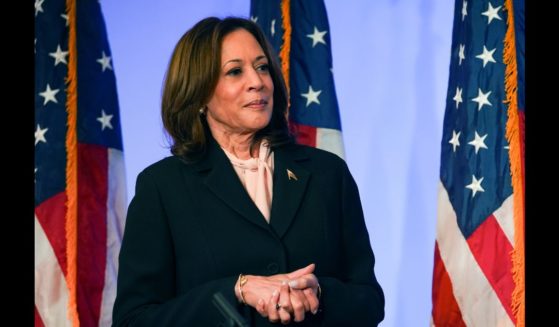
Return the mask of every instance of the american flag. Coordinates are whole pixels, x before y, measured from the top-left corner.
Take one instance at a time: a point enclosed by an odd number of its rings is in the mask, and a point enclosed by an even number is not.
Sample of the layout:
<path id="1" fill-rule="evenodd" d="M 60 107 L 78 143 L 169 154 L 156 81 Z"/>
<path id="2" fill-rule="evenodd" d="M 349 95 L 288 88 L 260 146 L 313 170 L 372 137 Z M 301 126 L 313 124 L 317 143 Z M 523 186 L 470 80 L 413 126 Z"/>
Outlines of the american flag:
<path id="1" fill-rule="evenodd" d="M 330 151 L 343 158 L 344 152 L 339 111 L 334 84 L 329 26 L 326 9 L 322 0 L 305 1 L 301 0 L 251 0 L 251 19 L 261 27 L 280 58 L 283 73 L 290 95 L 289 119 L 291 128 L 295 132 L 298 143 L 304 144 Z"/>
<path id="2" fill-rule="evenodd" d="M 35 297 L 35 326 L 110 326 L 116 287 L 117 257 L 121 242 L 126 206 L 125 181 L 119 111 L 113 66 L 100 5 L 96 0 L 69 1 L 57 0 L 35 0 Z"/>
<path id="3" fill-rule="evenodd" d="M 455 4 L 454 23 L 449 82 L 442 141 L 437 232 L 433 281 L 433 293 L 432 326 L 524 326 L 524 112 L 525 106 L 524 81 L 524 0 L 457 0 Z"/>

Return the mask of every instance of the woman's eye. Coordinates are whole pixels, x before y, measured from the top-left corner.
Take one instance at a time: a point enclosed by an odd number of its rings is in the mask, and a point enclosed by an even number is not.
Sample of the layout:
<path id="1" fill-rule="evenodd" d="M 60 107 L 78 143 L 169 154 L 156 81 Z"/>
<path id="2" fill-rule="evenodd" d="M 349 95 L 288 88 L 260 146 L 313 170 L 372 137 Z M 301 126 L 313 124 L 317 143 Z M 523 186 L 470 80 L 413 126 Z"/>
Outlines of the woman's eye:
<path id="1" fill-rule="evenodd" d="M 257 70 L 266 72 L 269 71 L 269 65 L 267 64 L 263 64 L 259 66 L 258 65 Z"/>
<path id="2" fill-rule="evenodd" d="M 242 72 L 240 68 L 234 68 L 230 70 L 227 73 L 227 75 L 232 76 L 236 76 L 240 74 L 242 73 L 240 72 Z"/>

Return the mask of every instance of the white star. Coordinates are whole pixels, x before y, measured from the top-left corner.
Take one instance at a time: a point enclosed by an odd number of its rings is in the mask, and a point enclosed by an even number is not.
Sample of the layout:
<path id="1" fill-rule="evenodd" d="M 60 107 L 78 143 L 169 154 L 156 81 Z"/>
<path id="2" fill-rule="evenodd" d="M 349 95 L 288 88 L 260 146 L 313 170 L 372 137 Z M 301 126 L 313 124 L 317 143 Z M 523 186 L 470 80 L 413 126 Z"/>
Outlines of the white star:
<path id="1" fill-rule="evenodd" d="M 488 149 L 486 148 L 488 148 L 484 142 L 485 138 L 489 135 L 487 134 L 485 134 L 482 138 L 475 130 L 475 135 L 474 140 L 473 140 L 467 143 L 475 147 L 475 153 L 477 154 L 480 148 Z"/>
<path id="2" fill-rule="evenodd" d="M 274 36 L 275 34 L 275 24 L 276 20 L 274 18 L 271 22 L 271 35 Z"/>
<path id="3" fill-rule="evenodd" d="M 498 10 L 503 6 L 499 6 L 495 8 L 494 9 L 489 1 L 487 11 L 483 12 L 482 15 L 484 15 L 488 17 L 488 25 L 490 24 L 493 19 L 497 19 L 502 20 L 500 16 L 498 14 Z"/>
<path id="4" fill-rule="evenodd" d="M 307 37 L 311 38 L 313 41 L 312 47 L 313 47 L 318 43 L 322 43 L 326 45 L 326 43 L 324 40 L 324 36 L 327 32 L 326 30 L 321 32 L 319 31 L 318 30 L 316 26 L 314 28 L 314 32 L 311 34 L 307 34 Z"/>
<path id="5" fill-rule="evenodd" d="M 59 92 L 59 89 L 55 89 L 53 90 L 51 89 L 49 84 L 47 84 L 46 89 L 44 92 L 40 92 L 39 95 L 43 97 L 44 97 L 44 101 L 43 105 L 46 105 L 49 101 L 53 101 L 54 103 L 58 103 L 56 97 L 55 99 L 55 95 Z"/>
<path id="6" fill-rule="evenodd" d="M 461 10 L 462 16 L 462 21 L 464 21 L 464 19 L 467 14 L 467 1 L 463 1 L 462 12 Z"/>
<path id="7" fill-rule="evenodd" d="M 252 21 L 255 23 L 257 22 L 258 18 L 257 16 L 251 16 L 250 19 Z"/>
<path id="8" fill-rule="evenodd" d="M 113 127 L 111 123 L 111 118 L 112 120 L 113 115 L 108 115 L 102 110 L 101 116 L 97 118 L 97 122 L 98 120 L 101 124 L 102 130 L 104 130 L 106 126 L 107 127 L 111 129 L 113 129 Z"/>
<path id="9" fill-rule="evenodd" d="M 457 132 L 453 130 L 453 135 L 449 143 L 453 145 L 453 152 L 455 152 L 457 146 L 460 146 L 459 137 L 461 133 L 462 132 L 455 133 Z"/>
<path id="10" fill-rule="evenodd" d="M 44 0 L 35 0 L 34 7 L 35 5 L 35 17 L 37 16 L 39 12 L 44 12 L 42 6 Z"/>
<path id="11" fill-rule="evenodd" d="M 478 88 L 478 96 L 476 97 L 471 100 L 478 103 L 478 111 L 480 111 L 483 106 L 483 105 L 487 105 L 491 106 L 493 105 L 489 102 L 488 97 L 491 93 L 493 91 L 488 91 L 488 92 L 484 94 L 480 88 Z"/>
<path id="12" fill-rule="evenodd" d="M 109 68 L 110 70 L 114 70 L 113 69 L 110 62 L 111 61 L 111 57 L 106 55 L 104 51 L 102 51 L 102 58 L 95 60 L 102 65 L 102 71 L 104 72 L 106 68 Z"/>
<path id="13" fill-rule="evenodd" d="M 494 50 L 488 51 L 484 44 L 483 49 L 483 53 L 476 56 L 476 58 L 483 60 L 483 67 L 485 67 L 488 62 L 496 63 L 495 59 L 493 58 L 493 54 L 496 50 L 496 48 L 492 49 Z"/>
<path id="14" fill-rule="evenodd" d="M 35 173 L 34 181 L 36 184 L 36 174 L 38 170 L 37 168 L 34 168 L 34 175 Z"/>
<path id="15" fill-rule="evenodd" d="M 464 44 L 460 44 L 459 47 L 459 55 L 458 53 L 459 59 L 459 65 L 461 65 L 462 61 L 463 60 L 465 59 L 465 55 L 464 53 L 465 49 L 465 45 Z"/>
<path id="16" fill-rule="evenodd" d="M 472 175 L 472 183 L 466 186 L 466 188 L 468 188 L 472 190 L 473 191 L 472 195 L 472 199 L 473 198 L 479 190 L 479 192 L 483 192 L 485 191 L 481 186 L 482 180 L 483 182 L 484 177 L 483 177 L 479 180 L 476 179 L 475 175 Z"/>
<path id="17" fill-rule="evenodd" d="M 307 100 L 306 107 L 307 107 L 312 103 L 314 102 L 320 105 L 320 103 L 318 99 L 318 97 L 322 91 L 321 90 L 315 91 L 313 90 L 311 85 L 309 85 L 309 88 L 308 93 L 302 93 L 301 96 L 306 98 Z"/>
<path id="18" fill-rule="evenodd" d="M 49 57 L 50 56 L 56 59 L 54 64 L 55 66 L 62 62 L 62 63 L 67 64 L 66 58 L 64 58 L 68 55 L 68 51 L 62 51 L 60 47 L 58 44 L 56 52 L 49 53 Z"/>
<path id="19" fill-rule="evenodd" d="M 458 109 L 459 105 L 459 104 L 463 102 L 462 95 L 462 89 L 458 87 L 456 89 L 456 93 L 453 99 L 455 101 L 456 105 L 456 109 Z"/>
<path id="20" fill-rule="evenodd" d="M 48 128 L 42 129 L 41 129 L 39 124 L 38 124 L 34 135 L 35 137 L 35 146 L 40 142 L 42 142 L 47 143 L 47 142 L 44 135 L 48 130 Z"/>
<path id="21" fill-rule="evenodd" d="M 65 26 L 69 26 L 69 24 L 68 15 L 64 14 L 59 15 L 64 19 L 65 19 Z"/>

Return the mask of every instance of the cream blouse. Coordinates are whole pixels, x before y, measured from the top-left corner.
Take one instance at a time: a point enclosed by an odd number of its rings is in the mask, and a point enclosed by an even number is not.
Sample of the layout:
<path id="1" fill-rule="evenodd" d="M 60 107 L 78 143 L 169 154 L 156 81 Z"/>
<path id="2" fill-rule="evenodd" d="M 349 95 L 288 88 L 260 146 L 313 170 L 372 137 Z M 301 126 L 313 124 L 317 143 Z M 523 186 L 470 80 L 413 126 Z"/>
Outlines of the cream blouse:
<path id="1" fill-rule="evenodd" d="M 270 219 L 273 185 L 273 170 L 274 156 L 269 147 L 267 142 L 262 141 L 259 150 L 258 158 L 250 158 L 245 160 L 237 158 L 234 154 L 230 153 L 222 148 L 232 164 L 243 185 L 248 193 L 250 197 L 263 215 L 269 224 Z"/>

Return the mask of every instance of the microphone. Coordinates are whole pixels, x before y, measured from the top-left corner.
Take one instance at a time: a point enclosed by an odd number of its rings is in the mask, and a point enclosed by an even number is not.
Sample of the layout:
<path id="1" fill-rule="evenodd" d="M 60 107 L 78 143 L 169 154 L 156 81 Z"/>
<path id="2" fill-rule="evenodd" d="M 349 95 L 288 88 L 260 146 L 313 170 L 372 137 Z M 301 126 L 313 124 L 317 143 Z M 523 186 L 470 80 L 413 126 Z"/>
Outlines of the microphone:
<path id="1" fill-rule="evenodd" d="M 231 304 L 223 295 L 220 291 L 214 293 L 213 296 L 212 302 L 218 309 L 225 319 L 227 327 L 251 327 L 248 323 Z"/>

